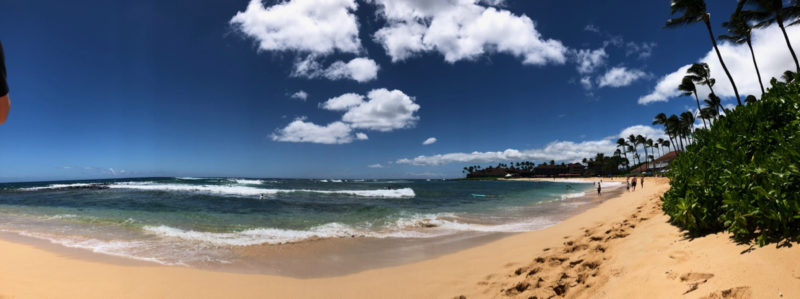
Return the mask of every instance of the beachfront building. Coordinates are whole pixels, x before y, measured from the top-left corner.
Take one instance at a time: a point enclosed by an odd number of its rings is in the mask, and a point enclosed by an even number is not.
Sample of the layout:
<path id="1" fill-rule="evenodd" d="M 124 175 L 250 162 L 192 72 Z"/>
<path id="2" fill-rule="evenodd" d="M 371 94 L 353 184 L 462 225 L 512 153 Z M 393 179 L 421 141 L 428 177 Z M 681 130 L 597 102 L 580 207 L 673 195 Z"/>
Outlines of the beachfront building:
<path id="1" fill-rule="evenodd" d="M 668 169 L 669 163 L 677 157 L 679 151 L 672 151 L 652 161 L 643 164 L 636 168 L 631 171 L 631 174 L 654 173 L 665 173 Z"/>

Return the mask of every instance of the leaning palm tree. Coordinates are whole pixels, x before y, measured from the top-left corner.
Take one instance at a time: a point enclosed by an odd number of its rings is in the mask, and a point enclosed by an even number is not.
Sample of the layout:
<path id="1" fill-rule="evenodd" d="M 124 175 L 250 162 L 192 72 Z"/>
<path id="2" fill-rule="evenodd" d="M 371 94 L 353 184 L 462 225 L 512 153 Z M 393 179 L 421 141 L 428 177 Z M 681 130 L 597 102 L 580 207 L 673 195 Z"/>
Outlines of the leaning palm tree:
<path id="1" fill-rule="evenodd" d="M 751 34 L 752 28 L 748 23 L 742 11 L 745 1 L 740 0 L 736 10 L 731 16 L 729 20 L 723 23 L 723 26 L 726 27 L 729 34 L 718 36 L 722 40 L 728 40 L 735 44 L 739 44 L 746 43 L 749 48 L 762 94 L 762 97 L 765 91 L 756 59 L 752 46 L 751 39 Z"/>
<path id="2" fill-rule="evenodd" d="M 659 148 L 659 152 L 660 156 L 663 156 L 665 154 L 661 151 L 666 149 L 663 148 L 665 147 L 664 142 L 665 140 L 663 138 L 659 138 L 655 141 Z"/>
<path id="3" fill-rule="evenodd" d="M 711 77 L 710 73 L 710 69 L 707 63 L 693 63 L 687 71 L 686 77 L 689 77 L 695 83 L 702 85 L 706 85 L 709 89 L 712 94 L 715 94 L 713 87 L 715 84 L 715 79 Z"/>
<path id="4" fill-rule="evenodd" d="M 714 94 L 712 93 L 713 94 L 709 94 L 709 98 L 704 100 L 705 103 L 710 107 L 711 107 L 717 111 L 715 116 L 720 116 L 722 111 L 721 99 Z"/>
<path id="5" fill-rule="evenodd" d="M 681 84 L 678 86 L 678 90 L 682 91 L 682 96 L 688 96 L 693 94 L 696 99 L 696 105 L 697 103 L 698 112 L 701 108 L 699 99 L 697 95 L 696 87 L 694 83 L 693 76 L 691 75 L 686 75 L 682 80 Z M 705 129 L 707 126 L 703 118 L 703 122 Z"/>
<path id="6" fill-rule="evenodd" d="M 704 0 L 672 0 L 671 5 L 671 14 L 682 13 L 681 16 L 667 20 L 664 28 L 672 28 L 699 22 L 703 22 L 705 24 L 714 48 L 721 65 L 727 76 L 734 90 L 739 105 L 741 105 L 738 90 L 732 77 L 726 65 L 723 60 L 717 45 L 716 39 L 712 31 L 712 28 L 710 22 L 710 15 L 706 10 L 706 5 Z"/>
<path id="7" fill-rule="evenodd" d="M 796 70 L 800 73 L 800 64 L 794 51 L 784 26 L 784 21 L 788 17 L 792 17 L 796 8 L 792 7 L 783 7 L 783 0 L 745 0 L 746 2 L 755 5 L 756 10 L 743 11 L 743 15 L 749 20 L 756 20 L 759 22 L 753 27 L 762 28 L 777 23 L 782 32 L 788 48 L 796 66 Z"/>
<path id="8" fill-rule="evenodd" d="M 668 140 L 663 140 L 662 145 L 662 147 L 667 147 L 668 152 L 669 151 L 673 151 L 671 142 Z"/>

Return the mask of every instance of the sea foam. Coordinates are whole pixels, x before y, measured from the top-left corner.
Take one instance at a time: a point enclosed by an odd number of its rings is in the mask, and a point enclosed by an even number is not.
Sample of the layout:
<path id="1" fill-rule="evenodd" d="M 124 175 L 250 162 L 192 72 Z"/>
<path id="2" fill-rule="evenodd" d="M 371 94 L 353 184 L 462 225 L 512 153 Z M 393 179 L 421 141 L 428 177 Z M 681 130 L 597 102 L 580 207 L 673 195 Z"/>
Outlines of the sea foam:
<path id="1" fill-rule="evenodd" d="M 310 193 L 331 194 L 352 195 L 362 197 L 387 198 L 403 198 L 416 197 L 412 188 L 388 189 L 360 190 L 323 190 L 301 189 L 267 189 L 248 186 L 216 185 L 198 185 L 176 184 L 163 184 L 148 182 L 123 182 L 109 185 L 108 188 L 119 189 L 132 189 L 154 191 L 198 192 L 217 194 L 244 196 L 273 195 L 280 193 L 290 193 L 299 192 Z"/>

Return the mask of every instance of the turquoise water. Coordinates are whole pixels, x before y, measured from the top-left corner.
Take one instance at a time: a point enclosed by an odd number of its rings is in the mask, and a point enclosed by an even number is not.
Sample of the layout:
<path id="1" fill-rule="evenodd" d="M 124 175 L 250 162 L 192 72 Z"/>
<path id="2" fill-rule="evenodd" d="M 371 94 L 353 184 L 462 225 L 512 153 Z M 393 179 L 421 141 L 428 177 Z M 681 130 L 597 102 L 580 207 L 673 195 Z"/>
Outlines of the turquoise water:
<path id="1" fill-rule="evenodd" d="M 562 214 L 582 202 L 573 200 L 592 191 L 592 184 L 575 183 L 501 181 L 345 180 L 198 178 L 144 178 L 136 179 L 0 184 L 0 230 L 13 232 L 67 246 L 86 249 L 101 253 L 169 264 L 190 264 L 198 262 L 224 263 L 232 259 L 233 249 L 250 246 L 283 244 L 330 238 L 430 238 L 470 232 L 519 232 L 539 229 L 556 223 Z"/>

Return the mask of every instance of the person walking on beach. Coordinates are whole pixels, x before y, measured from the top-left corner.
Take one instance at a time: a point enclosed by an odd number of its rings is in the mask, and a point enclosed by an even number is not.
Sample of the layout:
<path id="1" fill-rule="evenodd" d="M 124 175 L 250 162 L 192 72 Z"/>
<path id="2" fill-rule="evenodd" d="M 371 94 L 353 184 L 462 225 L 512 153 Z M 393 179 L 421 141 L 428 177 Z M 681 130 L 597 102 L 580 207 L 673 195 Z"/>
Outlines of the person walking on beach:
<path id="1" fill-rule="evenodd" d="M 629 178 L 626 177 L 626 191 L 630 191 L 630 183 Z"/>
<path id="2" fill-rule="evenodd" d="M 635 191 L 637 183 L 636 179 L 634 177 L 631 184 L 632 190 L 633 191 Z"/>
<path id="3" fill-rule="evenodd" d="M 643 175 L 640 179 L 640 183 L 642 189 L 644 185 L 644 177 Z"/>
<path id="4" fill-rule="evenodd" d="M 603 181 L 601 181 L 597 183 L 597 192 L 598 196 L 600 195 L 601 191 L 601 182 Z"/>
<path id="5" fill-rule="evenodd" d="M 6 121 L 10 108 L 9 90 L 6 78 L 6 73 L 2 43 L 0 41 L 0 125 Z"/>

